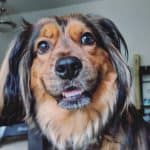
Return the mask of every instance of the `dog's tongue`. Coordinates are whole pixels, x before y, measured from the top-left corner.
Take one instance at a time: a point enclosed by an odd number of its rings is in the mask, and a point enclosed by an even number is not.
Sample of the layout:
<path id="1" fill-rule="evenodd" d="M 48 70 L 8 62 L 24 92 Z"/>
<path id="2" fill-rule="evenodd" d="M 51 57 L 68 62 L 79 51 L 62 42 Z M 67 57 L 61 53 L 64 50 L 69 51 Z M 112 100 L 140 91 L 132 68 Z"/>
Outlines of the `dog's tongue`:
<path id="1" fill-rule="evenodd" d="M 79 89 L 74 90 L 66 91 L 65 91 L 62 93 L 63 97 L 68 98 L 69 97 L 73 97 L 79 95 L 83 94 L 81 93 L 83 92 Z"/>

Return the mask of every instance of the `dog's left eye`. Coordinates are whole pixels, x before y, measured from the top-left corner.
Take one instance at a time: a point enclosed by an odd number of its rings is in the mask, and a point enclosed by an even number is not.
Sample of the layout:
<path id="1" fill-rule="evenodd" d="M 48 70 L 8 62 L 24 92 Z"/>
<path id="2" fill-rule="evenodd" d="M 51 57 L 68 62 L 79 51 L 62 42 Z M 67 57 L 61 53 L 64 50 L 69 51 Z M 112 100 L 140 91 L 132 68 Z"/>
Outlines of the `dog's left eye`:
<path id="1" fill-rule="evenodd" d="M 50 43 L 47 41 L 40 41 L 37 46 L 39 54 L 40 53 L 41 54 L 45 53 L 49 50 L 50 46 Z"/>
<path id="2" fill-rule="evenodd" d="M 90 32 L 85 32 L 81 37 L 81 44 L 85 45 L 89 45 L 89 46 L 94 44 L 95 42 L 95 40 L 93 36 Z"/>

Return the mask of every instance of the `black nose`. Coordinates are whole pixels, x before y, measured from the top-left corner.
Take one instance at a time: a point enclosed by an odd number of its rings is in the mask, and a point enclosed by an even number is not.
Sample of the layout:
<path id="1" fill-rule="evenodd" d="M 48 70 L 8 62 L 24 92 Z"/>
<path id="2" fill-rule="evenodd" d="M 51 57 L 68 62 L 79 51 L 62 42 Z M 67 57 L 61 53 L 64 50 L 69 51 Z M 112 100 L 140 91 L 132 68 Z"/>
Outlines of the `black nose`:
<path id="1" fill-rule="evenodd" d="M 63 57 L 58 60 L 57 60 L 56 64 L 55 69 L 56 74 L 63 79 L 70 79 L 70 80 L 78 76 L 79 73 L 82 68 L 82 64 L 80 60 L 77 57 L 71 56 L 67 57 Z"/>

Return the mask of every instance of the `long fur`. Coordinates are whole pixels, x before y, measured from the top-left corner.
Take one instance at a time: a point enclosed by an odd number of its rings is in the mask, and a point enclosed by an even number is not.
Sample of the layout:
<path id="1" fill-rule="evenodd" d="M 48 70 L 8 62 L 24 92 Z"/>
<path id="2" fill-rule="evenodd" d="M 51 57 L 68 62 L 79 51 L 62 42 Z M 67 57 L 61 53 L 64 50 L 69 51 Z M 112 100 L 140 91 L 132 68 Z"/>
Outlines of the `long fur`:
<path id="1" fill-rule="evenodd" d="M 62 149 L 67 149 L 67 144 L 73 143 L 71 149 L 84 149 L 83 147 L 91 149 L 100 149 L 104 150 L 111 149 L 119 150 L 124 149 L 148 150 L 149 144 L 149 140 L 148 125 L 143 122 L 142 118 L 134 107 L 133 105 L 132 82 L 132 77 L 130 69 L 122 55 L 124 48 L 125 56 L 129 55 L 126 43 L 120 32 L 114 23 L 110 20 L 102 17 L 89 15 L 85 16 L 79 15 L 71 15 L 86 24 L 91 29 L 95 36 L 98 46 L 103 48 L 108 53 L 110 61 L 117 75 L 117 77 L 112 74 L 111 73 L 110 78 L 114 78 L 111 83 L 106 83 L 108 89 L 107 90 L 106 95 L 102 95 L 106 105 L 106 109 L 102 111 L 93 108 L 93 113 L 90 115 L 94 117 L 99 116 L 94 120 L 91 116 L 91 121 L 86 124 L 84 132 L 79 134 L 72 135 L 70 139 L 66 141 L 60 140 L 62 135 L 56 132 L 62 131 L 61 133 L 65 132 L 58 128 L 53 124 L 53 120 L 50 119 L 48 124 L 46 119 L 42 117 L 53 110 L 50 110 L 42 112 L 42 107 L 48 107 L 49 102 L 45 102 L 45 105 L 41 106 L 36 104 L 38 98 L 33 89 L 31 91 L 31 71 L 33 62 L 36 57 L 36 53 L 33 51 L 34 47 L 34 43 L 43 25 L 52 20 L 56 19 L 58 23 L 64 25 L 65 21 L 62 23 L 60 18 L 55 17 L 55 19 L 51 18 L 45 18 L 33 25 L 24 21 L 24 29 L 11 44 L 10 49 L 6 55 L 2 64 L 0 74 L 0 95 L 1 99 L 0 104 L 0 113 L 1 111 L 0 121 L 6 124 L 10 124 L 24 119 L 32 126 L 33 124 L 38 126 L 43 134 L 47 136 L 50 141 L 51 139 L 55 147 Z M 73 117 L 77 117 L 81 116 L 79 114 L 89 117 L 88 115 L 81 111 L 81 112 Z M 40 118 L 44 119 L 41 122 Z"/>

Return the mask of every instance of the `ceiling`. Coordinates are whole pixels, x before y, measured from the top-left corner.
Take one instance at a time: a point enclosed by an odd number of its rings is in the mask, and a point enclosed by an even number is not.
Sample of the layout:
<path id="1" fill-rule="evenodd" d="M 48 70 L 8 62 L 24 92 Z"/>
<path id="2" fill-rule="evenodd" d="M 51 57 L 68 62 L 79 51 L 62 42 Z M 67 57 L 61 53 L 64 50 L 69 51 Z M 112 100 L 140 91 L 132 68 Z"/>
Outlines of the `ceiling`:
<path id="1" fill-rule="evenodd" d="M 7 0 L 4 6 L 5 8 L 6 6 L 9 15 L 12 14 L 24 13 L 25 12 L 36 11 L 45 9 L 49 9 L 58 7 L 65 6 L 69 5 L 82 3 L 85 2 L 92 1 L 90 0 Z"/>

